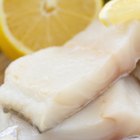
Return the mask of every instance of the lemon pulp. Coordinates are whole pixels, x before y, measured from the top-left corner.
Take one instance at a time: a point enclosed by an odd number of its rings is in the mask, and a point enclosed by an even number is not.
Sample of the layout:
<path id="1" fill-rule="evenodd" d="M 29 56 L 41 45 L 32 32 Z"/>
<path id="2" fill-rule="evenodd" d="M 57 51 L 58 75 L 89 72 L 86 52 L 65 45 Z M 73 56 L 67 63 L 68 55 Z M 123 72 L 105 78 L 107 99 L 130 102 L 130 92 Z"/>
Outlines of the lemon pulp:
<path id="1" fill-rule="evenodd" d="M 82 30 L 94 19 L 102 5 L 102 0 L 0 0 L 0 40 L 0 44 L 2 48 L 10 57 L 15 58 L 28 53 L 51 46 L 60 46 L 70 39 L 76 34 Z"/>

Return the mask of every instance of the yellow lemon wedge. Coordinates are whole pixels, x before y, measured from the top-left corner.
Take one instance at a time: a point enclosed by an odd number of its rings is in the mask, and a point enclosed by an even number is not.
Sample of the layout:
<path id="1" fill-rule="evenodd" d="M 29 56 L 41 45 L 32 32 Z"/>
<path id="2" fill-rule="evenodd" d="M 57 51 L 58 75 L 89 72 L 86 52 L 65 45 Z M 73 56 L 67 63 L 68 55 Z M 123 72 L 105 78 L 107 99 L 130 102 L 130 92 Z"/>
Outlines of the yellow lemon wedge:
<path id="1" fill-rule="evenodd" d="M 101 11 L 99 15 L 100 20 L 106 25 L 117 24 L 119 24 L 129 22 L 131 21 L 140 19 L 140 0 L 113 0 L 109 2 L 108 2 Z"/>
<path id="2" fill-rule="evenodd" d="M 0 0 L 0 45 L 2 50 L 10 57 L 14 59 L 23 55 L 51 46 L 60 46 L 70 39 L 76 34 L 88 26 L 91 21 L 96 17 L 103 4 L 102 0 Z"/>

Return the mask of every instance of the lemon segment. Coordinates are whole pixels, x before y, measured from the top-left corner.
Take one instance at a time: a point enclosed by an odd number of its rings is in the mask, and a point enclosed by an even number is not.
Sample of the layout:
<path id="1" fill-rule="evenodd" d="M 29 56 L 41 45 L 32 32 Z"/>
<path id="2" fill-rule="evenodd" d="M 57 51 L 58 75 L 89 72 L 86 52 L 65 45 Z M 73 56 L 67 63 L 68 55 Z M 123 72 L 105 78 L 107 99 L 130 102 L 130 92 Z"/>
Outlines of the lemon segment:
<path id="1" fill-rule="evenodd" d="M 119 24 L 133 21 L 134 20 L 139 20 L 140 18 L 140 0 L 113 0 L 109 2 L 108 2 L 101 11 L 99 15 L 100 20 L 106 25 L 117 24 Z"/>
<path id="2" fill-rule="evenodd" d="M 63 45 L 66 41 L 70 40 L 73 36 L 82 30 L 89 25 L 89 24 L 97 15 L 102 6 L 102 0 L 45 0 L 0 0 L 0 45 L 2 50 L 10 57 L 14 59 L 21 56 L 41 49 L 52 46 L 59 46 Z"/>

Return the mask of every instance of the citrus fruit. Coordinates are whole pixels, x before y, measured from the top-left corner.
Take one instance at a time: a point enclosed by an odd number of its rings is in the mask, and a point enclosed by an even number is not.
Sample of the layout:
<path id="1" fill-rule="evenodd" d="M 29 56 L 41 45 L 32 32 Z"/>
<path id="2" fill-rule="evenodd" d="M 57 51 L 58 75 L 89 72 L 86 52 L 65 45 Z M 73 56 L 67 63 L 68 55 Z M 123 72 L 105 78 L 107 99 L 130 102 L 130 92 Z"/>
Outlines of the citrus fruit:
<path id="1" fill-rule="evenodd" d="M 108 2 L 101 11 L 99 15 L 100 20 L 106 25 L 117 24 L 126 23 L 131 21 L 140 19 L 140 0 L 113 0 L 109 2 Z"/>
<path id="2" fill-rule="evenodd" d="M 97 15 L 102 6 L 102 0 L 0 0 L 0 44 L 1 48 L 9 57 L 14 58 L 45 48 L 51 46 L 60 46 L 70 39 L 76 34 L 85 28 Z"/>

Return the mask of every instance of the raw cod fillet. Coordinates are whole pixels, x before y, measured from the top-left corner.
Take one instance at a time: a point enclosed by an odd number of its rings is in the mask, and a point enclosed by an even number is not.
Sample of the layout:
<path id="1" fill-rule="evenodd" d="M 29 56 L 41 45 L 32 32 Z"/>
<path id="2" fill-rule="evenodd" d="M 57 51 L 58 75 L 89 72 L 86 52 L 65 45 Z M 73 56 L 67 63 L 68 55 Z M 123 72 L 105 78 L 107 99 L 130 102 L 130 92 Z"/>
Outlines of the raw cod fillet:
<path id="1" fill-rule="evenodd" d="M 14 121 L 12 124 L 15 126 L 18 126 L 19 131 L 18 132 L 18 140 L 122 140 L 122 138 L 132 135 L 140 134 L 140 86 L 137 81 L 132 77 L 127 77 L 121 79 L 108 90 L 101 96 L 94 101 L 92 102 L 82 110 L 74 115 L 70 118 L 66 120 L 55 128 L 49 131 L 39 135 L 33 128 L 29 127 L 29 125 L 23 121 L 20 120 L 13 117 Z M 11 122 L 11 117 L 10 120 Z"/>
<path id="2" fill-rule="evenodd" d="M 120 76 L 128 73 L 134 69 L 137 61 L 140 56 L 140 22 L 135 22 L 127 26 L 123 26 L 123 25 L 107 28 L 102 25 L 98 22 L 93 22 L 90 27 L 80 34 L 75 37 L 72 41 L 68 42 L 65 46 L 61 47 L 53 47 L 48 49 L 42 50 L 36 53 L 19 59 L 11 64 L 6 71 L 5 80 L 4 84 L 0 87 L 0 103 L 5 107 L 16 111 L 20 113 L 34 125 L 38 127 L 40 131 L 44 131 L 54 127 L 81 109 L 91 101 L 101 94 L 102 94 L 105 89 Z"/>
<path id="3" fill-rule="evenodd" d="M 140 86 L 136 80 L 134 78 L 130 77 L 126 77 L 121 79 L 108 90 L 101 96 L 78 113 L 66 120 L 54 129 L 53 129 L 47 133 L 46 137 L 47 139 L 47 135 L 49 136 L 51 140 L 105 140 L 119 140 L 124 137 L 134 135 L 140 134 Z"/>

